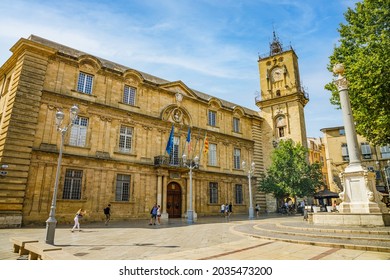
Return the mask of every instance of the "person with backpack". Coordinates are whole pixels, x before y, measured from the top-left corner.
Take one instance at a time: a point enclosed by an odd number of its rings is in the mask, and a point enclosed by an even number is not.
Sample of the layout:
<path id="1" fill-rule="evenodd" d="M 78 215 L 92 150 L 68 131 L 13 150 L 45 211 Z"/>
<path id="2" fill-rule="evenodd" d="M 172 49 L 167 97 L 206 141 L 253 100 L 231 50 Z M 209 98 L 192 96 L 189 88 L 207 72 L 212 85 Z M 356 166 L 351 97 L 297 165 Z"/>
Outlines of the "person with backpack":
<path id="1" fill-rule="evenodd" d="M 111 204 L 107 204 L 109 205 L 105 208 L 104 209 L 104 213 L 106 217 L 105 225 L 107 226 L 110 220 L 111 214 L 111 208 L 110 210 Z"/>
<path id="2" fill-rule="evenodd" d="M 149 225 L 156 225 L 156 221 L 158 209 L 158 207 L 156 203 L 152 208 L 150 212 L 151 216 L 150 220 Z"/>

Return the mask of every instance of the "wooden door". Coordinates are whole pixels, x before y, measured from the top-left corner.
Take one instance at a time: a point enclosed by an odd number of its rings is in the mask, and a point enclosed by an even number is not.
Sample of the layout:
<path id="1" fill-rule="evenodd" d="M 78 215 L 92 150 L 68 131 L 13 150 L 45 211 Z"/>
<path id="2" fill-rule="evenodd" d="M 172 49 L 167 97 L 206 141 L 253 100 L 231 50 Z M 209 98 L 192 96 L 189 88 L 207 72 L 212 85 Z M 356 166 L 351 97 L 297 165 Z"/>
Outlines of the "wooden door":
<path id="1" fill-rule="evenodd" d="M 178 184 L 173 182 L 168 185 L 167 192 L 167 213 L 169 214 L 169 218 L 180 218 L 181 216 L 182 201 L 181 200 L 181 188 Z"/>

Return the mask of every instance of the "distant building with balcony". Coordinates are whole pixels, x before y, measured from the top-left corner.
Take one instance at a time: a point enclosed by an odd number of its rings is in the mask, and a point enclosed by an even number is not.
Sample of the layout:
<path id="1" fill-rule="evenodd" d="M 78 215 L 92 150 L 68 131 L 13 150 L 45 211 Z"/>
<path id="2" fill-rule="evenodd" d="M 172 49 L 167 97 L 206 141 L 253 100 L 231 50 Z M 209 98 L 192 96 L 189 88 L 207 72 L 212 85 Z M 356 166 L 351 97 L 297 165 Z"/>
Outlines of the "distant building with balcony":
<path id="1" fill-rule="evenodd" d="M 339 175 L 346 168 L 349 163 L 349 157 L 344 127 L 340 125 L 340 127 L 325 128 L 321 129 L 324 135 L 323 139 L 325 147 L 325 153 L 328 179 L 328 183 L 332 191 L 338 192 L 342 191 L 342 186 L 340 180 Z M 357 135 L 357 139 L 362 157 L 362 165 L 376 174 L 376 184 L 377 190 L 381 192 L 384 196 L 384 201 L 388 204 L 389 198 L 390 170 L 390 145 L 380 146 L 375 146 L 368 142 L 364 137 Z"/>

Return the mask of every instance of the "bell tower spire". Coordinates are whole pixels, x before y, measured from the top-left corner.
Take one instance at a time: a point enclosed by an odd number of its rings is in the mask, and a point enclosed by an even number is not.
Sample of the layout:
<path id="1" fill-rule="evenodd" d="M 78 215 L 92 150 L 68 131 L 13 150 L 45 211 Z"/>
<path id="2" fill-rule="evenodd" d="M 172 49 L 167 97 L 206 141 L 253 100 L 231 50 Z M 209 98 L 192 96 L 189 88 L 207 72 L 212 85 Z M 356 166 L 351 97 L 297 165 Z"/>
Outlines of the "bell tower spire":
<path id="1" fill-rule="evenodd" d="M 277 32 L 273 31 L 273 40 L 271 44 L 270 42 L 270 56 L 275 55 L 282 52 L 283 50 L 281 42 L 280 43 L 278 36 L 277 38 L 276 33 Z"/>
<path id="2" fill-rule="evenodd" d="M 259 68 L 261 97 L 256 100 L 256 104 L 261 111 L 262 116 L 266 121 L 268 128 L 266 131 L 267 137 L 265 143 L 271 143 L 271 145 L 268 150 L 272 150 L 272 144 L 276 146 L 279 141 L 288 138 L 300 143 L 304 146 L 307 146 L 307 141 L 304 112 L 304 108 L 309 100 L 308 95 L 301 85 L 298 64 L 298 58 L 295 52 L 291 46 L 284 48 L 275 31 L 273 31 L 273 39 L 269 46 L 269 53 L 259 56 L 258 64 Z"/>

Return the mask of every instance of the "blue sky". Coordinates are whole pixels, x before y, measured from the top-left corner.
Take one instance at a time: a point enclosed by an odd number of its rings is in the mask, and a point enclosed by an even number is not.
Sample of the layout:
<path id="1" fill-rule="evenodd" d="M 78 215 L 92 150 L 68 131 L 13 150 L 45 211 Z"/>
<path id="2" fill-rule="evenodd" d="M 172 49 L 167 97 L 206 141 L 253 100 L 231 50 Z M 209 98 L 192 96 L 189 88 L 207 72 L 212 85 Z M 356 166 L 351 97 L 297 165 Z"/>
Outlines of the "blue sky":
<path id="1" fill-rule="evenodd" d="M 107 1 L 87 0 L 83 1 L 71 0 L 66 1 L 2 0 L 0 4 L 0 66 L 12 55 L 9 50 L 18 39 L 33 34 L 150 74 L 172 81 L 181 80 L 189 87 L 254 110 L 259 110 L 255 105 L 255 97 L 260 87 L 257 61 L 258 55 L 268 52 L 274 29 L 283 45 L 293 47 L 298 56 L 302 83 L 311 98 L 305 109 L 307 133 L 309 137 L 322 137 L 320 129 L 343 125 L 341 111 L 336 109 L 329 101 L 330 93 L 324 90 L 324 85 L 334 79 L 326 68 L 333 48 L 338 42 L 339 34 L 337 30 L 340 23 L 345 22 L 344 14 L 348 7 L 353 7 L 357 1 L 351 0 L 205 0 L 132 0 Z"/>

